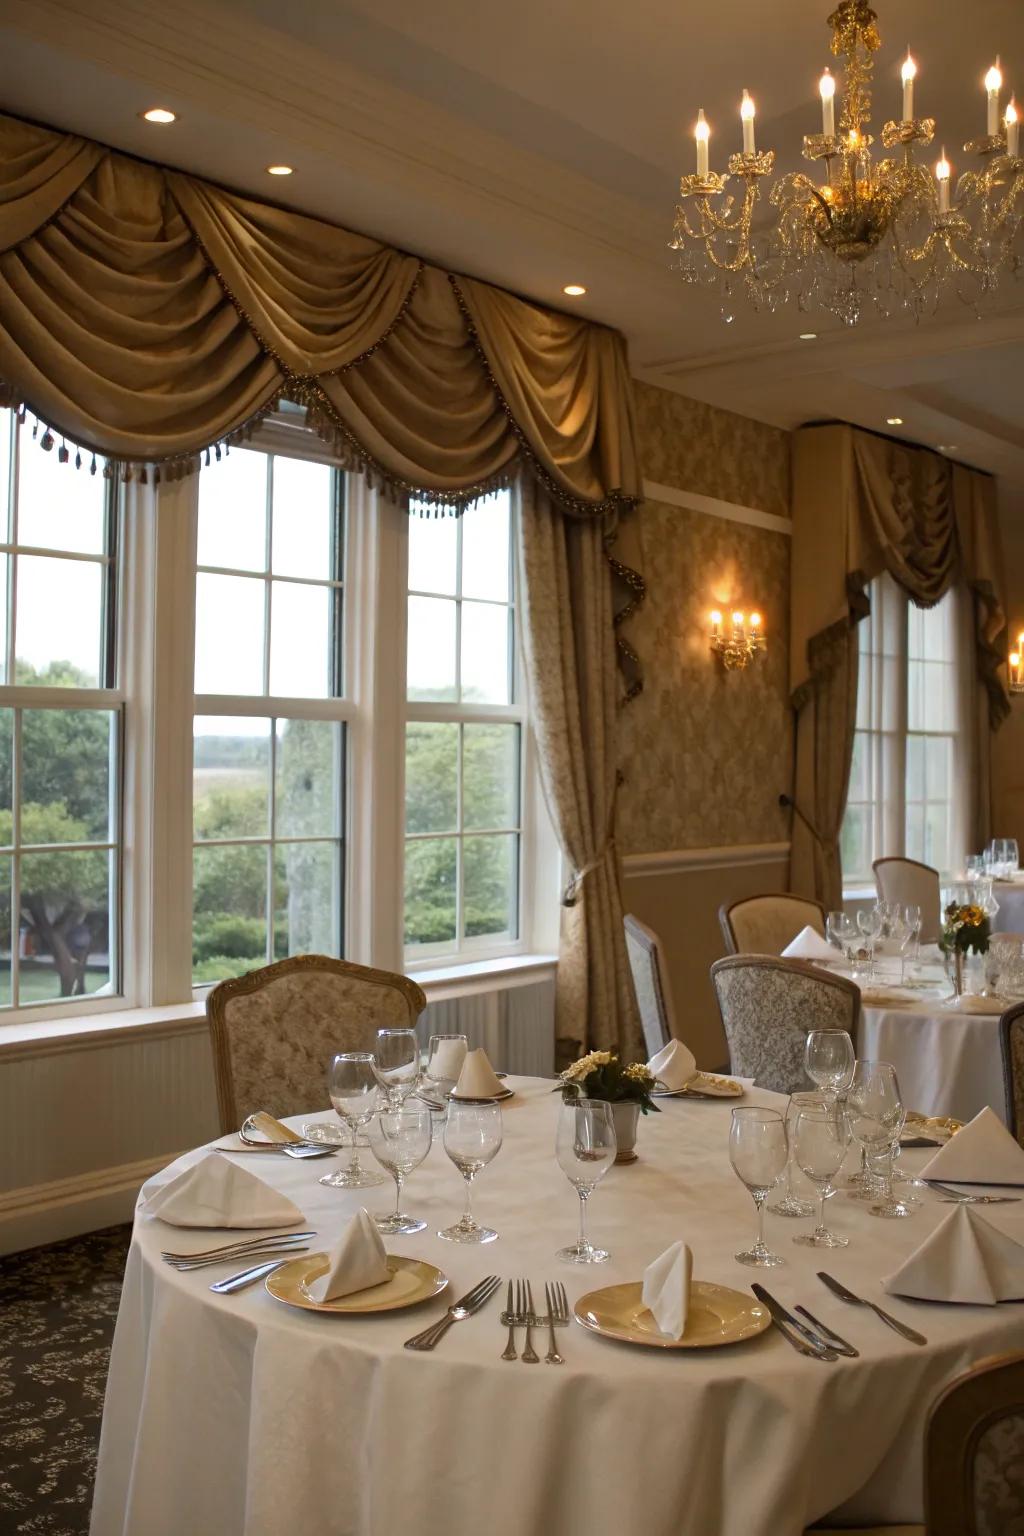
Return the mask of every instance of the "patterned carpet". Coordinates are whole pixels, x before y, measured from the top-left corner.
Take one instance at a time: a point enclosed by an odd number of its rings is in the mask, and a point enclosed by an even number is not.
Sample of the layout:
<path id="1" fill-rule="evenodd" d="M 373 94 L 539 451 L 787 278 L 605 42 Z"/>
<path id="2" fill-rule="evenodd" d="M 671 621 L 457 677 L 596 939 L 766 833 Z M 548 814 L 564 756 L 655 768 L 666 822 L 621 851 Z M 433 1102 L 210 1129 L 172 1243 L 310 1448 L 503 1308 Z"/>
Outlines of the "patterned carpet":
<path id="1" fill-rule="evenodd" d="M 93 1480 L 109 1354 L 131 1228 L 121 1226 L 0 1259 L 0 1536 L 85 1536 L 88 1530 Z"/>

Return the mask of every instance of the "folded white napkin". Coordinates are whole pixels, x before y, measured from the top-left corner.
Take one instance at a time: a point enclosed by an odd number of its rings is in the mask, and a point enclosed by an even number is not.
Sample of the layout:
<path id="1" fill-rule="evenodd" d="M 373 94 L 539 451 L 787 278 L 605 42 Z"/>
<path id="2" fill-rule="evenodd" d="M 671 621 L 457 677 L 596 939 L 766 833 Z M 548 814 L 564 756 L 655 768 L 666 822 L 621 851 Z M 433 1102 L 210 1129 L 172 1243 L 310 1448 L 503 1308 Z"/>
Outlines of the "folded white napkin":
<path id="1" fill-rule="evenodd" d="M 676 1241 L 645 1269 L 642 1290 L 642 1302 L 652 1313 L 661 1333 L 679 1340 L 684 1333 L 689 1301 L 692 1272 L 692 1252 L 688 1245 L 681 1241 Z"/>
<path id="2" fill-rule="evenodd" d="M 955 1183 L 1005 1184 L 1024 1185 L 1024 1151 L 992 1109 L 986 1106 L 939 1150 L 922 1169 L 920 1177 Z"/>
<path id="3" fill-rule="evenodd" d="M 379 1231 L 365 1208 L 360 1208 L 344 1230 L 339 1241 L 329 1254 L 329 1266 L 325 1274 L 305 1287 L 312 1300 L 319 1302 L 332 1300 L 385 1283 L 390 1279 L 385 1250 Z"/>
<path id="4" fill-rule="evenodd" d="M 991 1224 L 972 1207 L 960 1203 L 894 1274 L 881 1282 L 887 1292 L 937 1301 L 990 1304 L 1003 1301 L 1024 1299 L 1024 1245 Z"/>
<path id="5" fill-rule="evenodd" d="M 455 1098 L 479 1099 L 492 1098 L 503 1092 L 501 1082 L 495 1074 L 485 1050 L 478 1048 L 467 1053 L 453 1094 Z"/>
<path id="6" fill-rule="evenodd" d="M 211 1151 L 198 1163 L 149 1194 L 144 1206 L 145 1212 L 173 1225 L 221 1228 L 258 1228 L 294 1225 L 305 1221 L 303 1213 L 287 1198 L 247 1169 Z"/>
<path id="7" fill-rule="evenodd" d="M 673 1039 L 647 1063 L 648 1070 L 668 1089 L 677 1090 L 685 1086 L 696 1074 L 697 1069 L 694 1055 L 680 1040 Z"/>
<path id="8" fill-rule="evenodd" d="M 840 952 L 810 926 L 806 925 L 782 952 L 783 957 L 806 959 L 812 961 L 839 961 L 842 957 Z"/>
<path id="9" fill-rule="evenodd" d="M 467 1053 L 467 1046 L 465 1040 L 448 1040 L 439 1042 L 435 1055 L 429 1065 L 430 1072 L 435 1079 L 456 1082 L 460 1075 Z"/>

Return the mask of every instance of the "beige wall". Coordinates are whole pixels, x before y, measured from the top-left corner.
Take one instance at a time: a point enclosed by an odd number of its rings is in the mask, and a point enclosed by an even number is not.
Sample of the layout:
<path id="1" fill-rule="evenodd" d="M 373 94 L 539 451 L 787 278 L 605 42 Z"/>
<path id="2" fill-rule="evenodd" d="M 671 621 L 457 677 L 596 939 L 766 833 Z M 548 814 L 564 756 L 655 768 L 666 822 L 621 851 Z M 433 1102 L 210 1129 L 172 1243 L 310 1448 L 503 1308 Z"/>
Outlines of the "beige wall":
<path id="1" fill-rule="evenodd" d="M 630 625 L 630 637 L 644 664 L 644 691 L 621 714 L 618 840 L 624 859 L 626 905 L 658 932 L 668 948 L 678 1030 L 707 1068 L 722 1065 L 727 1053 L 708 977 L 708 966 L 723 952 L 717 921 L 718 904 L 783 886 L 788 823 L 777 797 L 791 785 L 792 723 L 787 694 L 789 535 L 652 500 L 637 512 L 640 556 L 648 587 L 646 601 Z M 638 426 L 644 475 L 652 482 L 780 516 L 789 516 L 789 434 L 646 384 L 637 385 Z M 707 647 L 707 615 L 713 606 L 729 612 L 732 606 L 760 609 L 768 639 L 767 655 L 746 671 L 725 674 Z M 644 855 L 676 853 L 658 866 Z"/>
<path id="2" fill-rule="evenodd" d="M 992 755 L 992 835 L 1015 837 L 1024 850 L 1024 694 L 1012 697 L 1010 716 L 994 737 Z M 1010 633 L 1015 636 L 1024 629 L 1024 493 L 1014 495 L 1000 486 L 1000 517 L 1004 549 L 1005 595 Z"/>

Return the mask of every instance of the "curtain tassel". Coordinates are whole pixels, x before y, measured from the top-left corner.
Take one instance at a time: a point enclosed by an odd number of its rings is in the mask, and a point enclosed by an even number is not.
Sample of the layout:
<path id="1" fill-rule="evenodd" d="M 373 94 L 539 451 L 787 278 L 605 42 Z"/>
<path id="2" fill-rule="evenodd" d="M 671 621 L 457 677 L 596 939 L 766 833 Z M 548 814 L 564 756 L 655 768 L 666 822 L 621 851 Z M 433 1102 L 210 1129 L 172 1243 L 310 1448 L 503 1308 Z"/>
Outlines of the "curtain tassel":
<path id="1" fill-rule="evenodd" d="M 47 429 L 40 441 L 40 445 L 43 450 L 48 452 L 52 450 L 54 446 L 55 440 L 51 431 Z"/>
<path id="2" fill-rule="evenodd" d="M 104 480 L 112 480 L 114 477 L 114 470 L 112 461 L 108 460 L 104 463 L 103 472 L 102 472 Z"/>
<path id="3" fill-rule="evenodd" d="M 205 466 L 208 467 L 210 466 L 211 460 L 210 448 L 208 445 L 205 451 Z"/>
<path id="4" fill-rule="evenodd" d="M 89 473 L 94 476 L 97 471 L 97 462 L 95 452 L 92 457 Z"/>
<path id="5" fill-rule="evenodd" d="M 148 474 L 146 465 L 144 464 L 140 466 L 139 477 L 139 483 L 143 485 L 148 485 Z"/>
<path id="6" fill-rule="evenodd" d="M 70 459 L 70 455 L 66 441 L 62 441 L 61 445 L 58 451 L 58 461 L 62 464 L 67 464 Z"/>

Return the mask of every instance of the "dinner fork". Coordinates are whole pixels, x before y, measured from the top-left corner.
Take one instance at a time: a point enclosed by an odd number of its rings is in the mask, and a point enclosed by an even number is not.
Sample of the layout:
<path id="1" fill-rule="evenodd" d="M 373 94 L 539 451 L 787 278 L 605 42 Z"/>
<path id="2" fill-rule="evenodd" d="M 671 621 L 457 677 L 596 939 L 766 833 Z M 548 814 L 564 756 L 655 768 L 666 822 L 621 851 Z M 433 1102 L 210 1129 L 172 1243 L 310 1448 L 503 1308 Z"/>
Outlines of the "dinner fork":
<path id="1" fill-rule="evenodd" d="M 526 1302 L 526 1309 L 524 1313 L 525 1340 L 521 1358 L 524 1363 L 539 1363 L 539 1357 L 532 1343 L 532 1327 L 537 1325 L 537 1321 L 532 1294 L 531 1282 L 527 1278 L 525 1282 Z"/>
<path id="2" fill-rule="evenodd" d="M 179 1272 L 186 1272 L 222 1264 L 230 1264 L 249 1259 L 257 1259 L 279 1254 L 288 1256 L 309 1251 L 309 1244 L 300 1242 L 283 1241 L 270 1243 L 244 1250 L 239 1253 L 215 1256 L 194 1260 L 165 1260 L 164 1262 Z"/>
<path id="3" fill-rule="evenodd" d="M 499 1276 L 489 1275 L 476 1285 L 458 1301 L 448 1308 L 447 1313 L 437 1323 L 406 1341 L 404 1348 L 427 1351 L 433 1349 L 453 1323 L 463 1320 L 481 1308 L 494 1294 L 501 1282 Z"/>
<path id="4" fill-rule="evenodd" d="M 550 1347 L 545 1357 L 545 1363 L 560 1364 L 566 1363 L 557 1348 L 555 1329 L 556 1323 L 568 1323 L 568 1308 L 567 1297 L 564 1286 L 560 1281 L 553 1284 L 545 1284 L 545 1298 L 547 1307 Z"/>
<path id="5" fill-rule="evenodd" d="M 947 1199 L 941 1203 L 952 1201 L 967 1204 L 1012 1203 L 1019 1203 L 1021 1197 L 984 1194 L 967 1193 L 957 1190 L 938 1181 L 933 1179 L 924 1181 L 927 1185 L 943 1192 Z"/>
<path id="6" fill-rule="evenodd" d="M 818 1272 L 818 1278 L 837 1296 L 848 1303 L 866 1306 L 870 1308 L 891 1328 L 909 1341 L 922 1346 L 928 1342 L 924 1336 L 892 1316 L 872 1301 L 859 1297 L 841 1283 L 825 1272 Z"/>
<path id="7" fill-rule="evenodd" d="M 253 1248 L 271 1242 L 309 1239 L 318 1235 L 315 1231 L 296 1231 L 286 1230 L 281 1232 L 267 1232 L 244 1239 L 238 1239 L 228 1244 L 204 1250 L 196 1250 L 189 1252 L 161 1251 L 161 1258 L 168 1261 L 181 1260 L 188 1261 L 223 1256 L 233 1257 Z"/>
<path id="8" fill-rule="evenodd" d="M 515 1304 L 513 1300 L 513 1280 L 508 1281 L 507 1308 L 508 1337 L 505 1349 L 502 1353 L 501 1359 L 509 1361 L 517 1360 L 517 1353 L 515 1337 L 515 1328 L 519 1326 L 522 1309 L 519 1296 L 519 1289 L 521 1282 L 516 1281 Z"/>

